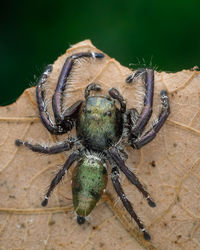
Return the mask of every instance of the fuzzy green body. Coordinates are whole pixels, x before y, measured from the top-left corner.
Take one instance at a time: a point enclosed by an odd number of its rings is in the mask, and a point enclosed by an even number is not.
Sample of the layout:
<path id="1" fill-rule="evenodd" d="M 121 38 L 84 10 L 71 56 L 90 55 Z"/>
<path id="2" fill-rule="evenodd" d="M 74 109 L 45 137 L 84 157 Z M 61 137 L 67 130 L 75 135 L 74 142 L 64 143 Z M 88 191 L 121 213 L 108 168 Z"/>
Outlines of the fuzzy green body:
<path id="1" fill-rule="evenodd" d="M 73 172 L 72 183 L 72 191 L 74 208 L 78 216 L 82 216 L 84 217 L 88 215 L 96 205 L 99 200 L 100 199 L 104 189 L 106 188 L 107 182 L 107 171 L 101 160 L 95 157 L 86 156 L 78 163 Z"/>
<path id="2" fill-rule="evenodd" d="M 121 122 L 121 114 L 117 108 L 115 104 L 114 100 L 109 99 L 108 97 L 96 96 L 90 96 L 82 106 L 77 121 L 76 125 L 77 133 L 78 137 L 82 140 L 83 145 L 87 148 L 97 151 L 102 151 L 106 149 L 114 143 L 118 141 L 121 135 L 121 131 L 122 127 Z"/>

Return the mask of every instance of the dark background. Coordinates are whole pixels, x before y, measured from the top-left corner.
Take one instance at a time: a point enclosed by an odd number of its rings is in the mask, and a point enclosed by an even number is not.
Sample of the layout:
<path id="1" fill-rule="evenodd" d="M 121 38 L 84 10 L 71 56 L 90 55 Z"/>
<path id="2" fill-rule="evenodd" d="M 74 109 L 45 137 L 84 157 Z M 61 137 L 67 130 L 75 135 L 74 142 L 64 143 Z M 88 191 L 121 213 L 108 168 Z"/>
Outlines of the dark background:
<path id="1" fill-rule="evenodd" d="M 0 104 L 3 105 L 13 102 L 22 93 L 24 89 L 35 84 L 45 65 L 53 62 L 59 55 L 63 54 L 70 45 L 88 38 L 92 40 L 93 44 L 106 53 L 115 58 L 122 64 L 128 67 L 130 63 L 138 64 L 138 61 L 144 61 L 148 65 L 158 66 L 159 71 L 163 70 L 173 72 L 186 68 L 190 68 L 196 65 L 200 66 L 200 0 L 169 0 L 165 1 L 159 0 L 135 0 L 129 1 L 107 0 L 95 1 L 90 0 L 80 1 L 57 0 L 25 1 L 19 0 L 17 1 L 4 1 L 1 8 L 0 39 L 0 74 L 1 78 L 0 91 Z"/>

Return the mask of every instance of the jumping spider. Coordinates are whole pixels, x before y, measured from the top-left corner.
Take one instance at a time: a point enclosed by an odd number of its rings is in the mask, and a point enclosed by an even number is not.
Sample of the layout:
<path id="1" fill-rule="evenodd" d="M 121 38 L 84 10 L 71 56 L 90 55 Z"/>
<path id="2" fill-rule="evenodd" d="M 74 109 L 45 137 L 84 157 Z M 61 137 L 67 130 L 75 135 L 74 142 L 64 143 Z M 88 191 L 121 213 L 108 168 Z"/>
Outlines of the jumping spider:
<path id="1" fill-rule="evenodd" d="M 85 218 L 92 210 L 101 197 L 107 183 L 107 168 L 108 162 L 111 167 L 111 178 L 113 185 L 125 208 L 138 225 L 146 240 L 150 240 L 150 236 L 134 211 L 130 202 L 124 193 L 119 180 L 120 169 L 132 184 L 134 184 L 143 195 L 151 207 L 155 207 L 156 205 L 148 193 L 135 175 L 129 169 L 125 164 L 124 141 L 135 149 L 139 149 L 146 144 L 153 140 L 160 129 L 166 120 L 170 112 L 167 92 L 162 90 L 160 94 L 161 98 L 162 108 L 156 123 L 152 125 L 151 129 L 145 133 L 143 132 L 152 114 L 152 110 L 154 87 L 154 70 L 146 68 L 137 70 L 126 79 L 127 84 L 131 83 L 137 77 L 143 77 L 145 88 L 144 106 L 140 115 L 135 108 L 126 110 L 126 102 L 117 89 L 111 88 L 108 92 L 109 96 L 102 96 L 100 95 L 90 96 L 90 91 L 101 91 L 101 86 L 96 83 L 92 83 L 87 86 L 85 90 L 85 101 L 79 100 L 68 108 L 63 106 L 63 93 L 67 86 L 71 70 L 77 59 L 84 58 L 92 58 L 96 60 L 103 60 L 105 54 L 93 52 L 81 52 L 68 57 L 65 62 L 61 71 L 52 101 L 55 122 L 53 122 L 46 107 L 45 92 L 45 83 L 52 70 L 52 65 L 48 65 L 41 77 L 37 85 L 36 90 L 37 103 L 39 111 L 40 119 L 49 132 L 53 134 L 62 134 L 66 133 L 76 126 L 76 137 L 68 139 L 48 148 L 38 144 L 34 144 L 17 139 L 15 143 L 18 146 L 24 145 L 32 151 L 47 154 L 54 154 L 69 150 L 76 146 L 76 150 L 72 152 L 66 162 L 53 179 L 42 203 L 42 206 L 46 206 L 51 193 L 73 163 L 77 160 L 77 165 L 73 171 L 72 182 L 72 191 L 74 208 L 77 215 L 77 222 L 82 225 L 85 221 Z M 116 105 L 116 101 L 120 104 L 120 109 Z"/>

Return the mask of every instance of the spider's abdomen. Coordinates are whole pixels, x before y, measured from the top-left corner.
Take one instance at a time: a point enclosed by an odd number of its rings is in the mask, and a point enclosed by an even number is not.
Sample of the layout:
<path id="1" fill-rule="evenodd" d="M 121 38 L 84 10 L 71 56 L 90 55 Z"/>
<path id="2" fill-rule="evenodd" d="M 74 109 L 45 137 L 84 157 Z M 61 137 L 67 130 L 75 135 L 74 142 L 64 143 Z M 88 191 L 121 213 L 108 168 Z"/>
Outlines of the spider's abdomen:
<path id="1" fill-rule="evenodd" d="M 86 156 L 78 163 L 73 172 L 72 181 L 72 191 L 74 208 L 78 216 L 84 217 L 90 214 L 90 213 L 100 199 L 104 189 L 106 188 L 107 182 L 107 172 L 106 168 L 102 162 L 98 157 L 92 156 L 88 155 L 90 156 Z"/>
<path id="2" fill-rule="evenodd" d="M 78 117 L 76 126 L 77 130 L 77 136 L 81 139 L 83 143 L 86 148 L 98 151 L 102 151 L 106 149 L 118 141 L 121 135 L 122 125 L 121 119 L 121 115 L 120 111 L 116 108 L 115 102 L 107 97 L 97 96 L 92 96 L 87 99 L 85 104 L 83 104 Z"/>

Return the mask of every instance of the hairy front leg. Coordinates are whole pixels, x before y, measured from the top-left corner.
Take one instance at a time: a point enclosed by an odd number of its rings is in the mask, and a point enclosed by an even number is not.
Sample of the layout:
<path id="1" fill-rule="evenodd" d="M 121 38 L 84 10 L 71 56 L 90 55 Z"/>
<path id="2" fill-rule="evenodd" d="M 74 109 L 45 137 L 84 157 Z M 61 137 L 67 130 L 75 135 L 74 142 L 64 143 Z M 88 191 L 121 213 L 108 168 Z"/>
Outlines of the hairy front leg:
<path id="1" fill-rule="evenodd" d="M 135 77 L 139 77 L 140 75 L 144 78 L 145 86 L 145 91 L 144 106 L 142 111 L 137 120 L 135 125 L 130 129 L 130 135 L 132 139 L 136 139 L 139 135 L 141 135 L 145 128 L 151 116 L 152 112 L 153 101 L 154 87 L 154 70 L 152 69 L 140 69 L 126 79 L 127 84 L 128 83 L 131 83 Z"/>

